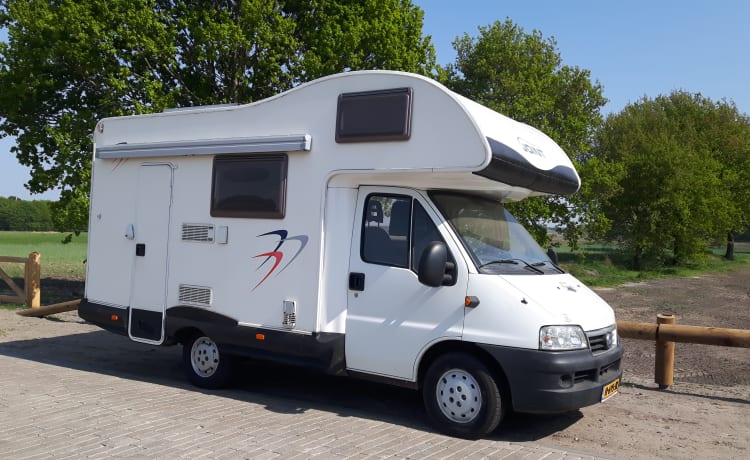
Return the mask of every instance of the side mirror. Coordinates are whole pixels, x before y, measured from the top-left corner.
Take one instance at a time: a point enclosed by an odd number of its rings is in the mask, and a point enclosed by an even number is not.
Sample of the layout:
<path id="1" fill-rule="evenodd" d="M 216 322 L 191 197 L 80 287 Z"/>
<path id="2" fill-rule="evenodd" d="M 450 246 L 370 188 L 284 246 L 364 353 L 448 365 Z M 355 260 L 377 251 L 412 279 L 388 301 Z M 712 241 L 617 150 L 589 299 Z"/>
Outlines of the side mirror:
<path id="1" fill-rule="evenodd" d="M 556 252 L 553 248 L 549 248 L 547 252 L 547 255 L 550 259 L 555 265 L 559 265 L 558 260 L 558 256 Z"/>
<path id="2" fill-rule="evenodd" d="M 437 287 L 442 285 L 447 281 L 450 281 L 450 275 L 445 275 L 448 268 L 449 270 L 448 253 L 446 246 L 443 242 L 435 241 L 431 241 L 426 247 L 421 255 L 419 263 L 419 271 L 418 278 L 421 283 L 433 287 Z M 448 276 L 448 280 L 446 280 L 446 276 Z"/>

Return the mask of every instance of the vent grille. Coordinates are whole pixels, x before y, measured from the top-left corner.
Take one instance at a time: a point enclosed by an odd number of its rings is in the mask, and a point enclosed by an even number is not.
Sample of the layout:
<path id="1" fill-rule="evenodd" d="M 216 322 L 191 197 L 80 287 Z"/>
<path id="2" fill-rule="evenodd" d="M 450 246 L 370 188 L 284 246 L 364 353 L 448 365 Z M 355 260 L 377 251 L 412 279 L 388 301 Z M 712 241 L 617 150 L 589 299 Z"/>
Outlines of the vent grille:
<path id="1" fill-rule="evenodd" d="M 592 352 L 603 351 L 607 350 L 606 333 L 601 335 L 593 336 L 588 337 L 590 346 Z"/>
<path id="2" fill-rule="evenodd" d="M 617 335 L 615 327 L 608 327 L 610 328 L 601 329 L 594 331 L 587 332 L 587 336 L 591 350 L 594 354 L 604 352 L 616 346 L 617 342 Z"/>
<path id="3" fill-rule="evenodd" d="M 289 328 L 294 328 L 296 325 L 296 301 L 288 301 L 284 300 L 283 303 L 283 318 L 282 325 Z"/>
<path id="4" fill-rule="evenodd" d="M 283 324 L 285 326 L 287 326 L 293 328 L 296 324 L 296 314 L 294 313 L 284 313 Z"/>
<path id="5" fill-rule="evenodd" d="M 214 226 L 210 224 L 192 224 L 182 223 L 182 234 L 181 239 L 184 241 L 207 242 L 214 242 Z"/>
<path id="6" fill-rule="evenodd" d="M 180 303 L 187 305 L 203 306 L 206 307 L 211 306 L 212 300 L 212 292 L 211 288 L 199 286 L 185 285 L 179 285 L 179 299 Z"/>
<path id="7" fill-rule="evenodd" d="M 590 369 L 586 370 L 575 372 L 573 379 L 575 385 L 586 381 L 595 381 L 596 369 Z"/>

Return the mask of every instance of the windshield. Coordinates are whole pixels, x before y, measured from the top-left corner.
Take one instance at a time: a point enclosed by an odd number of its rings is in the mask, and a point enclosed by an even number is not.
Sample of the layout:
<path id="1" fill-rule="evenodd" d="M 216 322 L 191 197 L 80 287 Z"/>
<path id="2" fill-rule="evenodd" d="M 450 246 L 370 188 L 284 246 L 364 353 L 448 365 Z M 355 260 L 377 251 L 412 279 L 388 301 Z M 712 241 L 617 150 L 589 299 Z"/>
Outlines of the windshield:
<path id="1" fill-rule="evenodd" d="M 443 192 L 431 192 L 430 196 L 459 237 L 472 258 L 480 273 L 498 274 L 561 273 L 560 269 L 554 265 L 546 254 L 526 230 L 505 208 L 502 203 L 481 196 Z"/>

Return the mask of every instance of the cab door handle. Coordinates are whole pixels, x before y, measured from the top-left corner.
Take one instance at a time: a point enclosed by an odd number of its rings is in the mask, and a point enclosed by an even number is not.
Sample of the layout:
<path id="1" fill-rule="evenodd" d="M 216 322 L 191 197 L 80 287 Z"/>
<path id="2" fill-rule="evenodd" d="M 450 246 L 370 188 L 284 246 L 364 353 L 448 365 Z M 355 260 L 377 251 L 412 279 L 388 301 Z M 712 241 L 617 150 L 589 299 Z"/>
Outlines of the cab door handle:
<path id="1" fill-rule="evenodd" d="M 356 291 L 363 291 L 365 287 L 365 274 L 361 273 L 351 272 L 349 276 L 349 289 Z"/>

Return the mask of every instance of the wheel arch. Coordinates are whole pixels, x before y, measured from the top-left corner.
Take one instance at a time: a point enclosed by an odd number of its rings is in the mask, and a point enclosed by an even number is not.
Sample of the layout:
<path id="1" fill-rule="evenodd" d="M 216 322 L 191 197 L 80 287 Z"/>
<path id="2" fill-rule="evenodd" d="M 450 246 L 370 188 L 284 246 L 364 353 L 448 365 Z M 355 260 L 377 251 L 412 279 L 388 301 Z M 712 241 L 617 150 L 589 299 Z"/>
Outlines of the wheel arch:
<path id="1" fill-rule="evenodd" d="M 467 353 L 479 359 L 490 371 L 495 380 L 507 396 L 507 403 L 512 405 L 512 398 L 511 389 L 508 379 L 502 366 L 486 351 L 472 342 L 467 342 L 456 340 L 449 340 L 436 343 L 426 350 L 419 362 L 417 377 L 417 384 L 419 389 L 422 389 L 425 375 L 431 364 L 439 357 L 448 353 Z"/>
<path id="2" fill-rule="evenodd" d="M 184 345 L 193 337 L 198 334 L 204 334 L 204 332 L 198 328 L 194 326 L 185 326 L 175 331 L 170 335 L 170 339 L 175 342 Z"/>

